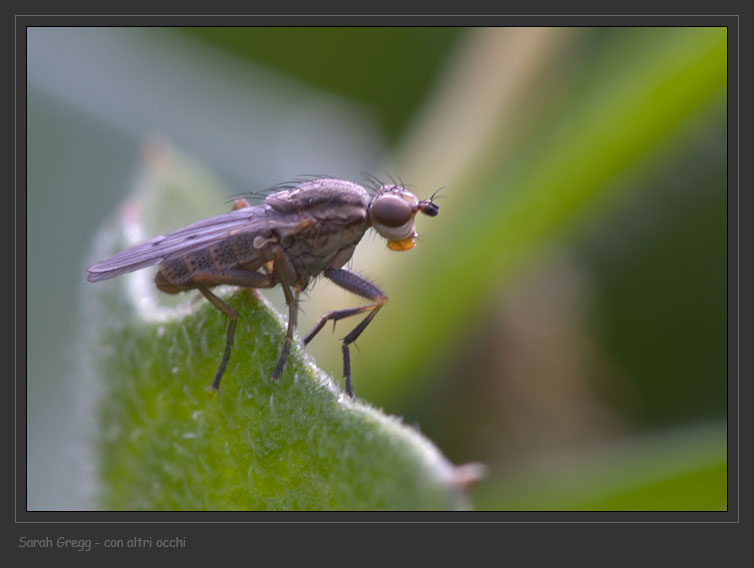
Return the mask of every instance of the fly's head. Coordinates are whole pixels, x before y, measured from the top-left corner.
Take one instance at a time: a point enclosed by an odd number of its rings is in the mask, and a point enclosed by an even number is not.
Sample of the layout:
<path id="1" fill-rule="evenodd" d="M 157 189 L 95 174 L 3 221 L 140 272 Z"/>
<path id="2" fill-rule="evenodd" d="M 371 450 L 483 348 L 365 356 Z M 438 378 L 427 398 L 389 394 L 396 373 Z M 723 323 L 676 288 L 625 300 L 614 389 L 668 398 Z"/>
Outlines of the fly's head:
<path id="1" fill-rule="evenodd" d="M 369 206 L 369 220 L 373 228 L 388 241 L 388 248 L 395 251 L 405 251 L 413 248 L 417 234 L 414 224 L 415 215 L 420 211 L 431 217 L 437 216 L 439 212 L 439 206 L 433 201 L 434 195 L 429 200 L 419 200 L 415 195 L 399 185 L 383 185 Z"/>

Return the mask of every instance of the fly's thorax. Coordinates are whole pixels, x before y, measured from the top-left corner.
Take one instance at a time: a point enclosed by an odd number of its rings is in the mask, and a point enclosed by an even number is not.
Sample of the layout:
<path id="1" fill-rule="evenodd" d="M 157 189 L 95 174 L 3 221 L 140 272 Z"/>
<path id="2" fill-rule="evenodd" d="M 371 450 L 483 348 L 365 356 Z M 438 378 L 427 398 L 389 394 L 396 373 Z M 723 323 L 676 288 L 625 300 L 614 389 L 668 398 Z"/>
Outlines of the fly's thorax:
<path id="1" fill-rule="evenodd" d="M 367 228 L 366 216 L 360 220 L 345 224 L 329 218 L 307 224 L 301 222 L 302 229 L 294 233 L 281 234 L 280 244 L 290 261 L 301 275 L 315 276 L 332 265 L 333 259 L 344 257 L 344 250 L 351 251 L 339 266 L 348 261 L 356 246 L 363 236 Z"/>
<path id="2" fill-rule="evenodd" d="M 355 245 L 360 241 L 368 227 L 367 212 L 370 202 L 370 196 L 362 186 L 345 180 L 323 178 L 302 183 L 293 188 L 269 195 L 264 202 L 275 214 L 285 219 L 285 227 L 278 230 L 280 245 L 295 268 L 303 276 L 315 276 L 330 266 L 334 259 L 344 256 L 343 250 L 350 250 L 352 254 Z"/>
<path id="3" fill-rule="evenodd" d="M 309 215 L 320 221 L 330 221 L 341 224 L 349 224 L 365 220 L 370 202 L 370 197 L 367 191 L 360 185 L 344 180 L 324 178 L 302 183 L 291 189 L 281 191 L 268 195 L 264 202 L 281 215 Z"/>

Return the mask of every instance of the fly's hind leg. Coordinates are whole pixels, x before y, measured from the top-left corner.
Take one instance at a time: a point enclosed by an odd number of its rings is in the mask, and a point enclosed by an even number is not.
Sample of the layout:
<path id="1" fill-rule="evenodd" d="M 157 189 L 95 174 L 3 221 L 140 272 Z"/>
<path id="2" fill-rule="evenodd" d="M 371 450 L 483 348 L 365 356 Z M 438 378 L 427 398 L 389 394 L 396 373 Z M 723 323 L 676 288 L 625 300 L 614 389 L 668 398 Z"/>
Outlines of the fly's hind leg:
<path id="1" fill-rule="evenodd" d="M 359 307 L 328 312 L 321 317 L 313 328 L 303 339 L 305 345 L 309 343 L 328 321 L 335 321 L 368 311 L 369 313 L 343 340 L 342 348 L 343 358 L 343 372 L 345 381 L 346 391 L 350 398 L 355 399 L 351 381 L 350 353 L 349 345 L 356 340 L 373 319 L 381 307 L 389 300 L 379 288 L 357 273 L 344 269 L 326 269 L 324 275 L 339 286 L 362 297 L 370 299 L 376 303 Z"/>
<path id="2" fill-rule="evenodd" d="M 199 292 L 215 307 L 229 318 L 229 323 L 226 338 L 226 346 L 222 360 L 212 382 L 211 389 L 217 391 L 229 359 L 232 346 L 238 318 L 236 310 L 222 300 L 209 290 L 208 286 L 227 284 L 245 287 L 268 288 L 275 284 L 275 280 L 269 275 L 264 275 L 259 273 L 240 270 L 225 270 L 211 273 L 195 273 L 192 278 Z"/>
<path id="3" fill-rule="evenodd" d="M 230 306 L 219 298 L 204 286 L 200 285 L 196 287 L 205 297 L 208 301 L 229 318 L 229 322 L 227 334 L 225 351 L 219 367 L 214 377 L 211 387 L 212 391 L 217 391 L 219 387 L 221 379 L 229 359 L 234 337 L 238 316 L 237 312 Z"/>

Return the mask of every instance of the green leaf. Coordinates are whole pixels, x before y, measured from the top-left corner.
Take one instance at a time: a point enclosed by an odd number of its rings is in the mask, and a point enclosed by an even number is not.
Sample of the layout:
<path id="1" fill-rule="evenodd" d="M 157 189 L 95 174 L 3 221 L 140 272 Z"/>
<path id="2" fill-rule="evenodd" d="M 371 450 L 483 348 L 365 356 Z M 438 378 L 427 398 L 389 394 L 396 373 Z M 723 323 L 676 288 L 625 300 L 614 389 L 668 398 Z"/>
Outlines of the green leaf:
<path id="1" fill-rule="evenodd" d="M 98 506 L 105 509 L 196 510 L 456 509 L 466 507 L 459 470 L 450 464 L 430 442 L 413 429 L 361 401 L 351 402 L 299 347 L 295 345 L 279 383 L 270 380 L 285 333 L 284 321 L 255 290 L 216 289 L 238 312 L 240 317 L 230 361 L 216 397 L 208 389 L 224 351 L 226 323 L 223 315 L 205 301 L 194 302 L 189 295 L 173 297 L 155 292 L 149 270 L 142 270 L 104 282 L 86 285 L 87 354 L 96 389 L 94 445 L 99 479 Z M 102 230 L 94 246 L 97 260 L 135 243 L 218 211 L 216 206 L 223 203 L 219 184 L 194 164 L 158 144 L 147 148 L 145 167 L 134 195 Z"/>

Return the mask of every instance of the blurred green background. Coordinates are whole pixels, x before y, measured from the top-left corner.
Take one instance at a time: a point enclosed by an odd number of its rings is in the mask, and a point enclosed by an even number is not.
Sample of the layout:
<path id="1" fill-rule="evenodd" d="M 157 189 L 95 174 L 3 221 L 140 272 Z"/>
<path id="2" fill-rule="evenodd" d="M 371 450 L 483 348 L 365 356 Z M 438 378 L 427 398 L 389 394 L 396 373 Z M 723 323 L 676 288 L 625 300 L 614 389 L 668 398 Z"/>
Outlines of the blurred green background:
<path id="1" fill-rule="evenodd" d="M 391 299 L 352 351 L 355 394 L 403 418 L 431 438 L 453 463 L 485 462 L 490 474 L 472 493 L 475 508 L 501 510 L 727 510 L 726 225 L 726 28 L 207 28 L 181 29 L 29 28 L 27 36 L 28 58 L 28 508 L 77 509 L 87 493 L 85 434 L 74 410 L 82 396 L 77 384 L 78 297 L 85 292 L 85 268 L 94 232 L 131 189 L 144 140 L 158 134 L 218 174 L 232 193 L 261 189 L 301 174 L 322 173 L 364 182 L 362 170 L 381 177 L 400 176 L 423 198 L 442 186 L 439 217 L 417 219 L 422 240 L 410 253 L 390 253 L 376 237 L 363 240 L 352 266 L 377 282 Z M 359 303 L 336 286 L 317 282 L 305 303 L 298 330 L 304 333 L 322 312 Z M 339 339 L 350 329 L 346 320 L 332 333 L 322 333 L 307 349 L 324 369 L 341 377 Z M 276 290 L 267 295 L 280 306 L 282 293 Z"/>

